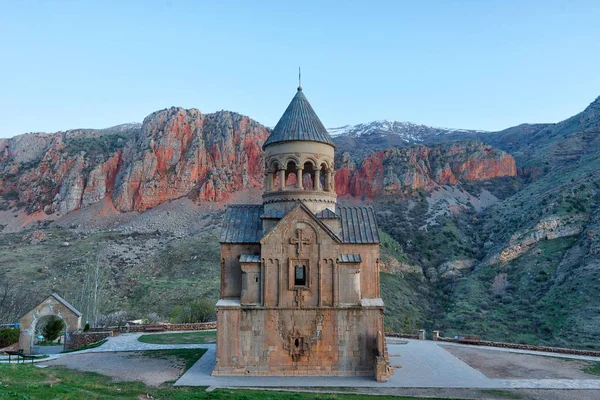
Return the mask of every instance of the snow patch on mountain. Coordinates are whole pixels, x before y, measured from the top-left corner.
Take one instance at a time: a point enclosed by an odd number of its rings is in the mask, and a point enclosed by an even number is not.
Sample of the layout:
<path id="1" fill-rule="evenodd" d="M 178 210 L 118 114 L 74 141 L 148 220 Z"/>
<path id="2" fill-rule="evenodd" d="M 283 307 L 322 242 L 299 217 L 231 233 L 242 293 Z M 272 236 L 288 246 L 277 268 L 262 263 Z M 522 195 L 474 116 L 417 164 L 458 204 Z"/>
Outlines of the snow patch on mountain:
<path id="1" fill-rule="evenodd" d="M 327 129 L 329 133 L 332 137 L 341 136 L 348 136 L 355 137 L 394 134 L 400 136 L 404 141 L 413 143 L 418 142 L 422 142 L 425 138 L 444 134 L 457 133 L 485 133 L 485 131 L 448 128 L 440 127 L 436 127 L 408 122 L 385 120 L 376 121 L 354 125 L 348 125 L 340 127 Z"/>

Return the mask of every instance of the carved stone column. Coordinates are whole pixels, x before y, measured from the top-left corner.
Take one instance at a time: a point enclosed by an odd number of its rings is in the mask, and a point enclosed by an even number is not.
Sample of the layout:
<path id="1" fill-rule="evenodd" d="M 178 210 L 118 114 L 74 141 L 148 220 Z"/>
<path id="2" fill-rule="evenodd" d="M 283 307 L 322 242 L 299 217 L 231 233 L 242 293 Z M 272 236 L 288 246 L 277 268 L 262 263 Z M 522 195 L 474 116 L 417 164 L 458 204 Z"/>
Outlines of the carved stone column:
<path id="1" fill-rule="evenodd" d="M 280 190 L 282 191 L 286 190 L 286 179 L 285 175 L 286 171 L 285 168 L 281 168 L 279 169 L 280 177 Z"/>
<path id="2" fill-rule="evenodd" d="M 272 191 L 273 189 L 273 173 L 270 171 L 265 171 L 265 191 L 268 192 Z"/>
<path id="3" fill-rule="evenodd" d="M 317 191 L 321 190 L 320 175 L 320 168 L 316 168 L 314 172 L 314 176 L 315 178 L 313 184 L 313 189 Z"/>
<path id="4" fill-rule="evenodd" d="M 298 189 L 303 190 L 303 168 L 299 167 L 297 167 L 296 173 L 297 183 Z"/>
<path id="5" fill-rule="evenodd" d="M 335 192 L 335 171 L 332 169 L 330 173 L 329 186 L 329 191 L 331 192 Z"/>

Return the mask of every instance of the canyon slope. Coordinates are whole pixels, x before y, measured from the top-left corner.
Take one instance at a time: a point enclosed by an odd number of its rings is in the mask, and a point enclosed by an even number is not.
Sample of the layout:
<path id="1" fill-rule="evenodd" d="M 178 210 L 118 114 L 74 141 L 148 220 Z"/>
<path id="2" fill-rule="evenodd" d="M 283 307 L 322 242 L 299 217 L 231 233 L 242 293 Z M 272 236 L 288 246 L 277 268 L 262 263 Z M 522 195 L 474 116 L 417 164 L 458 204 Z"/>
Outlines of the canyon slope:
<path id="1" fill-rule="evenodd" d="M 382 233 L 382 293 L 387 306 L 386 323 L 389 330 L 409 332 L 417 328 L 440 329 L 446 334 L 474 333 L 487 339 L 591 348 L 598 346 L 594 339 L 600 332 L 600 239 L 600 97 L 578 115 L 556 124 L 524 124 L 498 132 L 489 132 L 432 128 L 417 124 L 368 123 L 336 130 L 336 190 L 342 203 L 369 203 L 375 208 Z M 80 308 L 89 307 L 94 265 L 102 265 L 101 286 L 105 300 L 98 315 L 89 316 L 96 323 L 116 323 L 128 317 L 169 318 L 173 308 L 204 297 L 214 301 L 218 295 L 218 231 L 225 203 L 259 202 L 263 183 L 262 146 L 270 130 L 247 116 L 225 111 L 210 114 L 175 107 L 151 113 L 141 124 L 127 124 L 103 130 L 82 129 L 53 133 L 34 133 L 0 140 L 0 295 L 0 322 L 9 322 L 36 298 L 21 293 L 58 291 Z"/>

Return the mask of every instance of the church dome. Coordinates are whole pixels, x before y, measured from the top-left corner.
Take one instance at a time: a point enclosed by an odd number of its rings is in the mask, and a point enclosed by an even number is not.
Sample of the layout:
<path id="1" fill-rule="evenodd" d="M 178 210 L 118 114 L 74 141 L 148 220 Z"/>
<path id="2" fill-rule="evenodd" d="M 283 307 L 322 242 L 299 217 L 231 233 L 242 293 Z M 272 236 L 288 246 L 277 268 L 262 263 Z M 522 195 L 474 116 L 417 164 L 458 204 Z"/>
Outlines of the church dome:
<path id="1" fill-rule="evenodd" d="M 324 143 L 336 147 L 324 126 L 314 111 L 303 92 L 300 86 L 296 94 L 282 116 L 263 146 L 263 149 L 272 144 L 284 142 L 303 141 L 308 141 Z"/>

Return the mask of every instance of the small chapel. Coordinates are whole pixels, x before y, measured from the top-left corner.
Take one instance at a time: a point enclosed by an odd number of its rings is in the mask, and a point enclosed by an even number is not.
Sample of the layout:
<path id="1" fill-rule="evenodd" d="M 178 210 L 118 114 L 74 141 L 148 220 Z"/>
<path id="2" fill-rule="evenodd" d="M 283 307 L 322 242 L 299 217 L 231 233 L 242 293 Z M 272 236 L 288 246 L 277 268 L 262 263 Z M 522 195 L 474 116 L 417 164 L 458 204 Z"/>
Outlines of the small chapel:
<path id="1" fill-rule="evenodd" d="M 380 242 L 375 216 L 371 206 L 338 206 L 335 189 L 334 143 L 299 86 L 297 92 L 281 118 L 264 144 L 265 186 L 261 204 L 231 205 L 226 210 L 220 239 L 221 253 L 221 296 L 217 304 L 217 333 L 216 362 L 213 375 L 267 375 L 374 376 L 377 381 L 386 381 L 394 370 L 390 367 L 384 335 L 384 304 L 380 296 L 379 268 Z"/>

